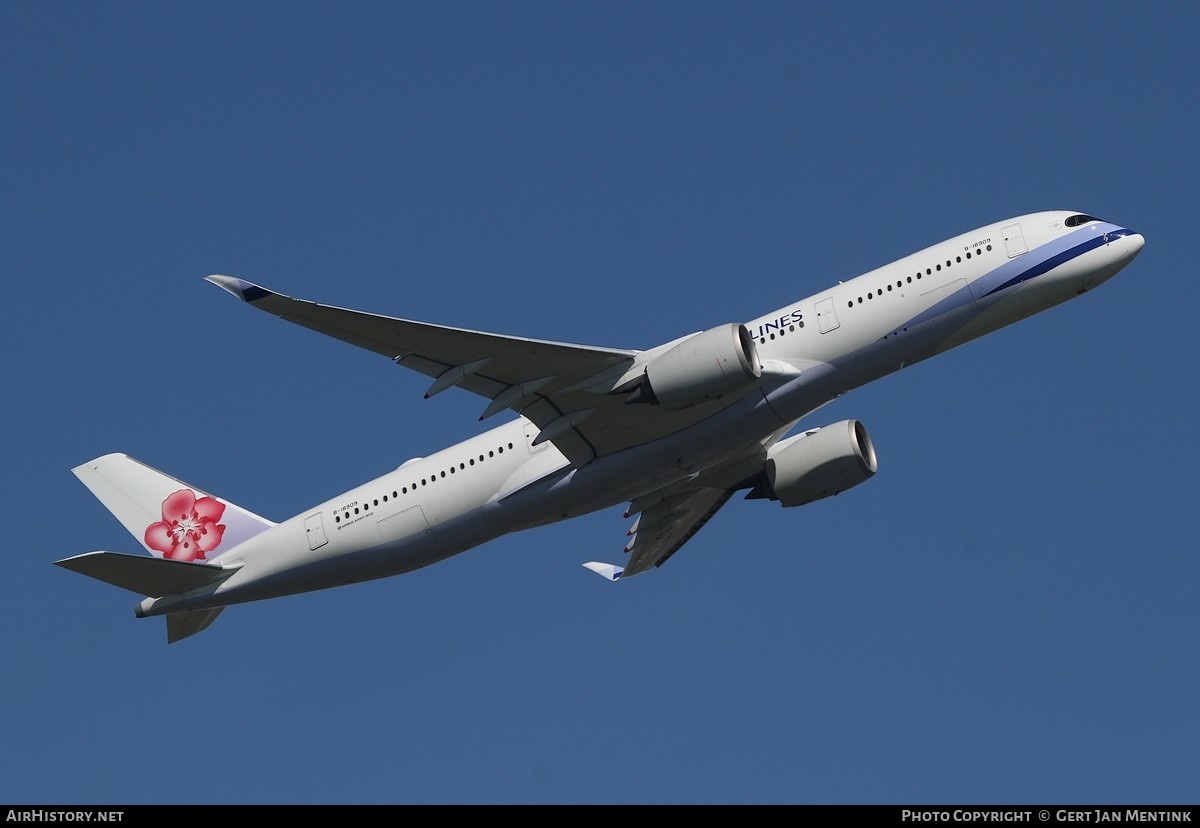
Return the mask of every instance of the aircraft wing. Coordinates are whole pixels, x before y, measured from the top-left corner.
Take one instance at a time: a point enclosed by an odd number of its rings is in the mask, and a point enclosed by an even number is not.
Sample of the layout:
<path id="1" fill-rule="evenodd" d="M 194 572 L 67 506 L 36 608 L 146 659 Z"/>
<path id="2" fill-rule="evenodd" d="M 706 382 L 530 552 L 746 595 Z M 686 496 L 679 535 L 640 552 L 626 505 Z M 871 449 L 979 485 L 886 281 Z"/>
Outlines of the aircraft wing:
<path id="1" fill-rule="evenodd" d="M 629 557 L 624 567 L 600 562 L 590 562 L 582 564 L 587 568 L 613 581 L 638 574 L 660 566 L 686 543 L 733 495 L 734 489 L 697 487 L 670 495 L 655 494 L 656 500 L 642 511 L 627 533 L 630 539 L 625 548 Z M 638 508 L 638 501 L 634 501 L 630 509 Z"/>
<path id="2" fill-rule="evenodd" d="M 663 564 L 697 533 L 738 490 L 750 488 L 761 473 L 766 449 L 785 433 L 785 428 L 765 440 L 758 446 L 688 478 L 633 499 L 626 510 L 626 516 L 638 516 L 627 532 L 629 540 L 624 549 L 629 556 L 624 566 L 598 562 L 586 562 L 583 566 L 612 581 L 642 573 Z"/>
<path id="3" fill-rule="evenodd" d="M 426 399 L 455 385 L 489 399 L 480 420 L 507 409 L 519 412 L 542 429 L 535 442 L 550 441 L 575 465 L 661 437 L 712 413 L 704 405 L 687 412 L 668 412 L 657 406 L 625 404 L 626 394 L 613 394 L 635 369 L 640 351 L 577 345 L 461 329 L 346 309 L 293 298 L 236 277 L 213 275 L 206 278 L 251 305 L 283 319 L 388 357 L 398 364 L 433 378 Z"/>
<path id="4" fill-rule="evenodd" d="M 663 498 L 641 513 L 629 531 L 630 541 L 626 547 L 629 557 L 623 572 L 623 577 L 635 575 L 661 565 L 689 540 L 732 496 L 735 491 L 701 487 Z"/>

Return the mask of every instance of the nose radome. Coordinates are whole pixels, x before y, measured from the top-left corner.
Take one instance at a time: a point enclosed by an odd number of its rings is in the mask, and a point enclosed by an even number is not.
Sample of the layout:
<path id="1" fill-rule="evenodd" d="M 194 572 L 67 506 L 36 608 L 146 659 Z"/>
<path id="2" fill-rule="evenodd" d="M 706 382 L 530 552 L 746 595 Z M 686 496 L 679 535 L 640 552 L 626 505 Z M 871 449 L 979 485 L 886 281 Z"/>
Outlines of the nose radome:
<path id="1" fill-rule="evenodd" d="M 1133 233 L 1126 237 L 1127 244 L 1130 249 L 1129 255 L 1132 256 L 1136 255 L 1141 251 L 1145 244 L 1144 236 L 1138 233 Z"/>

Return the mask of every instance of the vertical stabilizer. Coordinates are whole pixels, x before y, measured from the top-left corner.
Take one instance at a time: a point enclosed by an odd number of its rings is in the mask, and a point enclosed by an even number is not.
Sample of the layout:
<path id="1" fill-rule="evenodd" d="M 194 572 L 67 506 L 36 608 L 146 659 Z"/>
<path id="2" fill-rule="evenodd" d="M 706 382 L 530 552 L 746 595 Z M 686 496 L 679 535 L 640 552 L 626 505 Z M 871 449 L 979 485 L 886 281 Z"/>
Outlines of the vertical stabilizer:
<path id="1" fill-rule="evenodd" d="M 150 467 L 123 454 L 115 453 L 100 457 L 74 468 L 73 472 L 149 553 L 156 557 L 184 561 L 209 561 L 272 526 L 273 522 Z"/>

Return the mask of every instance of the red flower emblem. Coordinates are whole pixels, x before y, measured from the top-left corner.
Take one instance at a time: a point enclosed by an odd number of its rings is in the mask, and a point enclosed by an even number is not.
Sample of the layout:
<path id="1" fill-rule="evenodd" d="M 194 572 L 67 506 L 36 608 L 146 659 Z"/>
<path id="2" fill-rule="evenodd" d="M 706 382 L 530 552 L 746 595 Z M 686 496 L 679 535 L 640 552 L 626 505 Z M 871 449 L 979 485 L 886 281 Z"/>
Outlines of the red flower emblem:
<path id="1" fill-rule="evenodd" d="M 168 496 L 162 503 L 162 520 L 147 526 L 144 538 L 147 547 L 162 553 L 164 558 L 186 561 L 205 560 L 205 554 L 215 549 L 221 542 L 225 526 L 217 523 L 224 511 L 226 505 L 208 495 L 197 499 L 192 490 L 182 489 Z"/>

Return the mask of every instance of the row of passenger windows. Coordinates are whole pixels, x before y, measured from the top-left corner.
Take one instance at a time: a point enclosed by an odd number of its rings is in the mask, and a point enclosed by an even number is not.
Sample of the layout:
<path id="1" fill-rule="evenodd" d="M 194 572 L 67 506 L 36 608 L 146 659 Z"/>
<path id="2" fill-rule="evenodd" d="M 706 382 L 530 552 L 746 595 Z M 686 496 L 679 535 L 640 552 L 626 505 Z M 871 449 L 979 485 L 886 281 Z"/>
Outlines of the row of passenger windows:
<path id="1" fill-rule="evenodd" d="M 402 486 L 399 491 L 393 490 L 390 495 L 393 500 L 411 491 L 415 492 L 418 487 L 423 487 L 445 478 L 448 474 L 453 475 L 477 464 L 482 464 L 487 459 L 504 453 L 506 449 L 511 451 L 514 445 L 510 442 L 506 446 L 501 446 L 487 452 L 486 456 L 482 454 L 478 455 L 478 460 L 473 457 L 466 461 L 459 462 L 457 466 L 452 465 L 436 474 L 420 479 L 419 483 L 414 480 L 410 486 Z M 344 519 L 349 520 L 352 514 L 357 515 L 368 510 L 370 507 L 365 502 L 363 506 L 345 510 L 340 514 L 335 514 L 335 522 L 339 523 Z M 389 495 L 385 492 L 381 497 L 372 501 L 373 506 L 378 507 L 381 502 L 385 503 L 389 501 Z"/>
<path id="2" fill-rule="evenodd" d="M 793 332 L 797 330 L 797 328 L 804 328 L 804 321 L 799 321 L 799 322 L 789 325 L 787 329 L 779 328 L 778 334 L 774 333 L 769 334 L 769 339 L 774 340 L 777 334 L 781 339 L 785 334 L 787 332 Z M 759 339 L 760 344 L 765 344 L 768 338 L 767 336 L 761 336 Z"/>
<path id="3" fill-rule="evenodd" d="M 906 283 L 912 283 L 914 279 L 921 280 L 923 276 L 932 275 L 933 271 L 942 271 L 943 267 L 940 263 L 931 268 L 926 268 L 923 272 L 919 271 L 913 276 L 909 276 L 902 280 L 897 280 L 894 287 L 899 290 Z M 881 296 L 885 291 L 889 292 L 893 290 L 893 285 L 889 284 L 885 287 L 866 294 L 866 300 L 870 300 L 877 296 Z M 960 263 L 964 260 L 964 256 L 959 255 L 954 260 L 946 259 L 945 268 L 949 269 L 955 263 Z M 860 296 L 855 300 L 848 300 L 847 306 L 853 308 L 856 303 L 861 305 L 864 301 L 864 297 Z M 965 254 L 966 259 L 973 258 L 972 252 L 968 250 Z M 974 254 L 977 258 L 982 255 L 983 250 L 976 250 Z M 985 249 L 990 252 L 993 246 L 989 243 Z"/>

